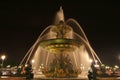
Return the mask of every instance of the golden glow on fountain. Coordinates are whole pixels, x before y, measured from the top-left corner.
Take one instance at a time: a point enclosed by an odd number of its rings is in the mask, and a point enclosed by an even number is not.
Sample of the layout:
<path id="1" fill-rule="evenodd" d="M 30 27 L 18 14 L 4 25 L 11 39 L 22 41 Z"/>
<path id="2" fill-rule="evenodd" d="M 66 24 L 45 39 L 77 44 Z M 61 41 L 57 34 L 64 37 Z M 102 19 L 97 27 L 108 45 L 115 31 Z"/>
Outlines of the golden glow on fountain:
<path id="1" fill-rule="evenodd" d="M 48 77 L 57 77 L 61 78 L 66 77 L 77 77 L 80 72 L 80 69 L 78 69 L 74 65 L 74 61 L 75 62 L 77 61 L 72 60 L 70 56 L 69 58 L 69 55 L 73 55 L 73 52 L 77 50 L 81 45 L 81 42 L 78 41 L 74 39 L 67 39 L 67 38 L 66 34 L 72 31 L 72 28 L 64 23 L 63 21 L 60 21 L 59 24 L 55 25 L 54 24 L 50 30 L 51 31 L 55 34 L 56 34 L 56 38 L 52 39 L 50 39 L 44 40 L 40 42 L 40 46 L 46 50 L 47 50 L 47 52 L 51 54 L 52 52 L 53 56 L 53 59 L 51 61 L 53 62 L 50 62 L 50 65 L 53 65 L 49 67 L 50 69 L 48 70 L 47 68 L 47 71 L 44 70 L 44 75 Z"/>
<path id="2" fill-rule="evenodd" d="M 43 75 L 46 77 L 63 78 L 79 77 L 83 76 L 86 77 L 87 75 L 88 69 L 90 68 L 91 64 L 90 59 L 92 59 L 95 63 L 95 60 L 99 60 L 98 61 L 97 63 L 101 63 L 100 59 L 98 57 L 95 52 L 90 45 L 88 40 L 84 32 L 79 24 L 73 19 L 68 19 L 65 23 L 64 18 L 64 16 L 62 7 L 58 13 L 59 15 L 56 24 L 46 27 L 40 35 L 37 40 L 27 53 L 21 62 L 20 65 L 24 62 L 27 56 L 29 57 L 27 59 L 25 63 L 26 65 L 31 58 L 32 60 L 33 58 L 34 62 L 33 64 L 32 62 L 33 72 L 35 76 L 40 72 L 41 77 L 43 77 Z M 78 31 L 75 31 L 76 30 Z"/>

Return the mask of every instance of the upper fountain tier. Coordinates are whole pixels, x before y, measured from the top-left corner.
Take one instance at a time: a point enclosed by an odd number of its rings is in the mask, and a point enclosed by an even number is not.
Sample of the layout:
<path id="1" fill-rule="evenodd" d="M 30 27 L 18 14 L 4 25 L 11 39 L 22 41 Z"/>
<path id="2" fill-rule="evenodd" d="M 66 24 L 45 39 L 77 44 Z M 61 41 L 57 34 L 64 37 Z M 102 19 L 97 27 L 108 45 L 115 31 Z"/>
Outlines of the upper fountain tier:
<path id="1" fill-rule="evenodd" d="M 55 25 L 52 26 L 51 31 L 56 33 L 56 38 L 67 38 L 67 35 L 66 34 L 70 32 L 72 32 L 72 28 L 68 25 L 66 25 L 64 21 L 60 21 L 59 24 Z"/>
<path id="2" fill-rule="evenodd" d="M 53 52 L 57 52 L 62 50 L 71 51 L 69 50 L 74 50 L 81 45 L 81 41 L 80 43 L 78 40 L 71 38 L 69 38 L 69 34 L 70 36 L 74 34 L 72 34 L 73 30 L 72 27 L 68 25 L 63 21 L 61 20 L 58 24 L 54 25 L 51 25 L 50 32 L 53 32 L 51 33 L 55 34 L 55 38 L 47 39 L 43 40 L 40 42 L 40 46 L 41 46 L 47 49 L 48 51 Z"/>

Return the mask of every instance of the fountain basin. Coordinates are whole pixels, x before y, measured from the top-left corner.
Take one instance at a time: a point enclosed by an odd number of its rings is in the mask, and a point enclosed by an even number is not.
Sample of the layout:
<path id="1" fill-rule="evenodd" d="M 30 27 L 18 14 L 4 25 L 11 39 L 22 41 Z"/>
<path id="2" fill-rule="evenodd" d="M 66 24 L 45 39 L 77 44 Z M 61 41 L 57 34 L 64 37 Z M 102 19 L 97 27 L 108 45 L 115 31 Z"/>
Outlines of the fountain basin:
<path id="1" fill-rule="evenodd" d="M 45 48 L 50 52 L 54 52 L 62 50 L 67 50 L 68 51 L 72 50 L 73 51 L 74 50 L 82 44 L 82 43 L 76 40 L 72 39 L 60 38 L 55 38 L 57 39 L 53 39 L 45 40 L 40 42 L 40 47 L 41 45 L 44 49 Z"/>

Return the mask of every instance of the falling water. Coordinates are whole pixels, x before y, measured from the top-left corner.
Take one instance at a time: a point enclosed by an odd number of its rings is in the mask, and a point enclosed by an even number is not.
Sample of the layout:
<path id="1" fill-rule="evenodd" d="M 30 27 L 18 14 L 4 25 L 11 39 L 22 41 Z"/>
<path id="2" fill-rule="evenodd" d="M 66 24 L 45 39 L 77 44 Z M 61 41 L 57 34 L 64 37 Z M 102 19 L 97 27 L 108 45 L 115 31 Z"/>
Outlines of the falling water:
<path id="1" fill-rule="evenodd" d="M 51 25 L 45 28 L 36 41 L 31 48 L 30 48 L 25 56 L 21 62 L 20 65 L 24 63 L 24 61 L 26 65 L 32 59 L 36 62 L 32 63 L 33 70 L 35 75 L 37 75 L 39 71 L 41 71 L 42 68 L 47 68 L 45 69 L 49 70 L 51 64 L 55 57 L 55 55 L 55 54 L 59 54 L 56 57 L 58 57 L 63 53 L 65 54 L 61 56 L 69 57 L 71 59 L 71 63 L 73 64 L 74 69 L 79 69 L 83 72 L 79 74 L 82 76 L 82 75 L 86 77 L 87 76 L 87 72 L 89 68 L 91 65 L 90 61 L 89 63 L 90 58 L 90 54 L 92 54 L 92 56 L 95 62 L 96 59 L 101 63 L 100 59 L 98 57 L 95 52 L 92 48 L 82 28 L 79 24 L 78 22 L 73 19 L 68 19 L 65 24 L 64 17 L 64 15 L 62 7 L 60 7 L 60 11 L 58 11 L 55 22 L 55 25 Z M 50 45 L 46 45 L 47 44 L 49 44 L 52 40 L 56 40 L 58 39 L 58 43 L 59 43 L 59 38 L 55 35 L 57 35 L 56 29 L 57 30 L 61 33 L 66 35 L 65 36 L 61 38 L 65 39 L 72 40 L 72 42 L 76 44 L 77 43 L 73 41 L 75 40 L 80 42 L 79 46 L 75 46 L 75 48 L 73 50 L 65 49 L 58 51 L 54 51 L 54 49 L 50 51 L 46 50 L 48 49 L 55 46 L 58 47 L 59 45 L 54 45 L 55 44 Z M 63 27 L 62 28 L 60 23 L 60 26 L 59 23 L 61 21 L 63 21 L 64 24 L 62 24 Z M 74 44 L 69 44 L 71 45 L 65 45 L 66 46 L 70 46 L 74 47 Z M 77 28 L 78 32 L 73 31 Z M 39 45 L 42 43 L 44 43 L 43 46 Z M 47 48 L 45 48 L 43 47 L 45 44 L 46 46 Z M 59 31 L 60 28 L 61 31 Z M 64 45 L 60 45 L 61 46 L 63 46 Z M 61 53 L 61 54 L 58 53 L 62 52 Z M 73 28 L 74 27 L 76 28 Z"/>
<path id="2" fill-rule="evenodd" d="M 101 60 L 99 58 L 96 53 L 91 46 L 88 39 L 87 38 L 84 31 L 83 30 L 79 23 L 75 20 L 71 18 L 67 20 L 66 23 L 70 25 L 69 23 L 72 23 L 77 25 L 77 28 L 78 26 L 82 34 L 78 34 L 80 35 L 76 34 L 83 39 L 89 48 L 91 52 L 93 55 L 94 60 L 95 60 L 94 56 L 96 56 L 97 60 L 100 60 L 98 61 L 102 64 Z"/>

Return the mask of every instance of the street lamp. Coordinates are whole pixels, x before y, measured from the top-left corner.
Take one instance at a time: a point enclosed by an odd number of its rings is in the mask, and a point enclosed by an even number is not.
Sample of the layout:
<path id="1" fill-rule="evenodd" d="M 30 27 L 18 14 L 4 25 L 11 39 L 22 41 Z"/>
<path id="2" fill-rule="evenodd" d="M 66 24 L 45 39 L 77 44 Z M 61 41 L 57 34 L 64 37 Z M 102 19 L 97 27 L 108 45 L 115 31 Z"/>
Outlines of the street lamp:
<path id="1" fill-rule="evenodd" d="M 32 65 L 35 61 L 36 60 L 31 60 Z"/>
<path id="2" fill-rule="evenodd" d="M 4 61 L 6 57 L 7 56 L 3 55 L 1 56 L 2 62 L 1 66 L 3 69 Z"/>
<path id="3" fill-rule="evenodd" d="M 94 61 L 91 59 L 89 59 L 89 62 L 92 63 Z"/>

